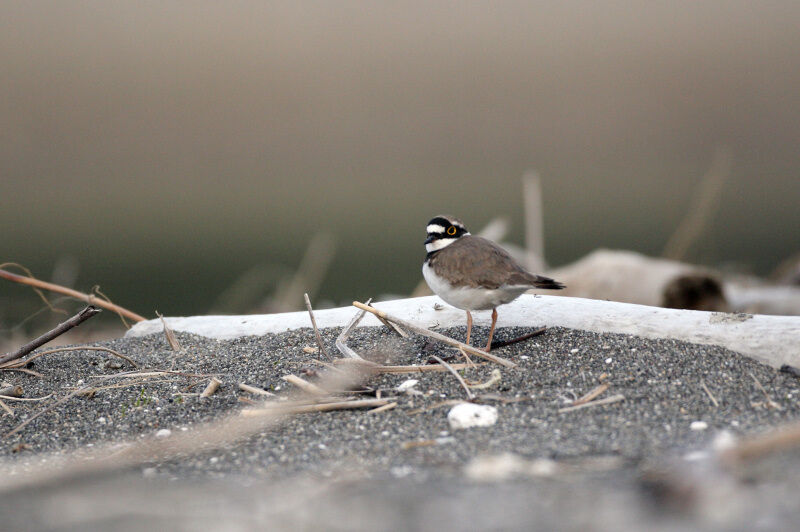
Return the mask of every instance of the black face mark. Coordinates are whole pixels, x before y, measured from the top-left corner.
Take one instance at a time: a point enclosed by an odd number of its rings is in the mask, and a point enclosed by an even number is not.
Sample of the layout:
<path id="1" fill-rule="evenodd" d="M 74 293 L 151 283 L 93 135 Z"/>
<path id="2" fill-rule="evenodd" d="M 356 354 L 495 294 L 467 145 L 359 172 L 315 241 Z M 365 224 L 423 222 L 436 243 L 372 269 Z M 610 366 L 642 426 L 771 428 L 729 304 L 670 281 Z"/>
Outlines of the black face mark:
<path id="1" fill-rule="evenodd" d="M 444 238 L 459 238 L 468 232 L 466 228 L 458 222 L 453 223 L 446 218 L 439 216 L 429 221 L 426 227 L 432 225 L 436 225 L 445 229 L 441 232 L 431 232 L 427 234 L 427 238 L 424 243 L 428 244 L 436 240 Z"/>

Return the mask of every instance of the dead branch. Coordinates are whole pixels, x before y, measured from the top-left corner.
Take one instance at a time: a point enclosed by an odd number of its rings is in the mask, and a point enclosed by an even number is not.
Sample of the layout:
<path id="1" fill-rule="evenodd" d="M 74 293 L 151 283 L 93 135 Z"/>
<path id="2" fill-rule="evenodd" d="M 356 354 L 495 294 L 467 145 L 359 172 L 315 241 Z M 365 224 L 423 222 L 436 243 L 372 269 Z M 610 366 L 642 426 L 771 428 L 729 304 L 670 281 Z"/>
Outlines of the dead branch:
<path id="1" fill-rule="evenodd" d="M 138 322 L 145 321 L 145 318 L 135 313 L 117 305 L 98 298 L 93 295 L 84 293 L 58 285 L 40 280 L 33 277 L 28 277 L 11 273 L 6 270 L 0 269 L 0 278 L 4 278 L 11 281 L 62 294 L 72 297 L 85 302 L 91 306 L 101 307 L 105 309 Z"/>
<path id="2" fill-rule="evenodd" d="M 44 334 L 18 349 L 17 351 L 0 356 L 0 365 L 7 363 L 7 362 L 21 358 L 37 348 L 45 344 L 97 314 L 102 310 L 92 306 L 87 306 L 76 315 Z"/>
<path id="3" fill-rule="evenodd" d="M 389 315 L 383 311 L 356 301 L 352 305 L 362 310 L 370 312 L 375 315 L 396 323 L 416 333 L 436 340 L 451 346 L 464 349 L 467 352 L 510 368 L 516 367 L 515 363 L 497 356 L 478 349 L 420 326 L 393 316 Z"/>

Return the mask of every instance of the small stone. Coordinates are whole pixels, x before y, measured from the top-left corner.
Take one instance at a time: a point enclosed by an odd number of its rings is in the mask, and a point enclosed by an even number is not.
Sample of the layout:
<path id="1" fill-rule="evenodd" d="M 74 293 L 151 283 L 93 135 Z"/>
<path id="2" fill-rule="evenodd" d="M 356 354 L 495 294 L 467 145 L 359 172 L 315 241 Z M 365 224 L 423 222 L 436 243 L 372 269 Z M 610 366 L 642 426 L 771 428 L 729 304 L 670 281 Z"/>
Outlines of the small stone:
<path id="1" fill-rule="evenodd" d="M 702 421 L 693 421 L 690 425 L 690 430 L 695 431 L 702 431 L 707 429 L 708 428 L 708 424 L 706 422 Z"/>
<path id="2" fill-rule="evenodd" d="M 485 427 L 494 425 L 498 417 L 498 413 L 496 408 L 488 405 L 481 405 L 470 403 L 460 403 L 452 408 L 448 414 L 448 421 L 452 429 L 463 429 L 475 427 Z"/>
<path id="3" fill-rule="evenodd" d="M 144 478 L 152 478 L 156 477 L 157 473 L 156 469 L 152 467 L 150 467 L 142 469 L 142 474 Z"/>
<path id="4" fill-rule="evenodd" d="M 166 438 L 170 436 L 171 436 L 171 430 L 169 429 L 161 429 L 156 432 L 155 437 L 158 438 Z"/>
<path id="5" fill-rule="evenodd" d="M 579 349 L 575 348 L 573 349 L 571 349 L 570 352 L 571 354 L 575 354 L 579 353 Z"/>
<path id="6" fill-rule="evenodd" d="M 97 423 L 100 424 L 105 424 L 107 420 L 106 419 L 105 417 L 100 417 L 97 419 Z"/>
<path id="7" fill-rule="evenodd" d="M 606 358 L 605 361 L 606 364 L 611 364 L 613 360 L 610 356 L 609 358 Z"/>
<path id="8" fill-rule="evenodd" d="M 409 379 L 397 386 L 396 390 L 401 393 L 403 393 L 409 390 L 415 386 L 419 381 L 416 379 Z"/>

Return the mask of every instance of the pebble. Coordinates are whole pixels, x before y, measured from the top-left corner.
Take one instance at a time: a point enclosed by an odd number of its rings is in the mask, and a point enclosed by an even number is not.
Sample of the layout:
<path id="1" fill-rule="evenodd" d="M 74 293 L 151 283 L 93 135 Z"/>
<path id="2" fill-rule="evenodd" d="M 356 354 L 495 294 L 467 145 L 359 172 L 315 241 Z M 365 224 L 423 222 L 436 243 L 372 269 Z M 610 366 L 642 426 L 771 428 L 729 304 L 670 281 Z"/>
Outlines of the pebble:
<path id="1" fill-rule="evenodd" d="M 160 429 L 155 433 L 155 437 L 158 438 L 166 438 L 170 436 L 171 436 L 172 432 L 170 429 Z"/>
<path id="2" fill-rule="evenodd" d="M 708 428 L 708 424 L 704 421 L 693 421 L 690 425 L 690 430 L 695 431 L 703 431 L 707 429 Z"/>
<path id="3" fill-rule="evenodd" d="M 460 403 L 452 408 L 449 412 L 447 418 L 452 429 L 463 429 L 475 427 L 486 427 L 494 425 L 498 418 L 498 412 L 496 408 L 492 406 L 469 403 Z"/>

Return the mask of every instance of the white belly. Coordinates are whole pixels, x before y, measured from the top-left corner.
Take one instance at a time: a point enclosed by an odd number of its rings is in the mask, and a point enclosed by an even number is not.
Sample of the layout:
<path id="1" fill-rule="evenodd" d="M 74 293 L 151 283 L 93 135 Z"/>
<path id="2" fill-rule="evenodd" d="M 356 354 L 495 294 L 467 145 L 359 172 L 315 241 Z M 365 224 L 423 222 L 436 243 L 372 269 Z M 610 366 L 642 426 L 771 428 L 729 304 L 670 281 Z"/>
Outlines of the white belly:
<path id="1" fill-rule="evenodd" d="M 446 302 L 451 305 L 464 310 L 488 310 L 512 301 L 526 291 L 529 287 L 501 287 L 497 289 L 489 289 L 465 287 L 454 287 L 444 279 L 436 275 L 426 262 L 422 269 L 424 278 L 433 292 Z"/>

